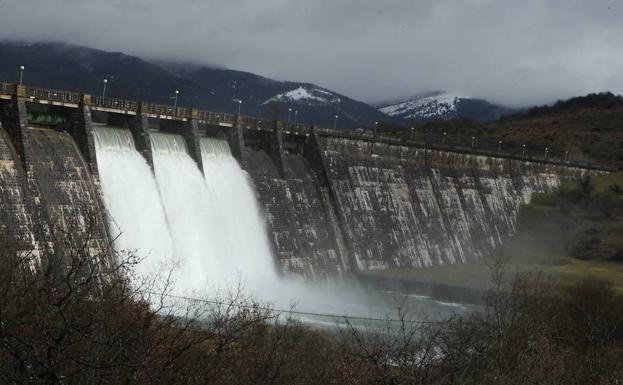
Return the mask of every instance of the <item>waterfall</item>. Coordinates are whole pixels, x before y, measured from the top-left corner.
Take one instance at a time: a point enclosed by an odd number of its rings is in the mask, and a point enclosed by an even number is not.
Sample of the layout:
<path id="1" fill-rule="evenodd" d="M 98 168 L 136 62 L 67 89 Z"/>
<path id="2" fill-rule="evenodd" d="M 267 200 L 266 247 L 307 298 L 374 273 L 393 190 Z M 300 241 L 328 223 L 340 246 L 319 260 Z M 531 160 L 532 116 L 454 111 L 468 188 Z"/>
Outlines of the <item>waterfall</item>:
<path id="1" fill-rule="evenodd" d="M 212 245 L 213 235 L 217 230 L 211 222 L 207 189 L 202 175 L 196 164 L 188 154 L 184 140 L 181 136 L 159 133 L 151 133 L 151 141 L 155 175 L 157 184 L 168 221 L 177 265 L 176 286 L 185 291 L 201 290 L 214 284 L 209 278 L 209 273 L 221 270 L 219 265 L 223 262 L 219 257 L 219 246 Z"/>
<path id="2" fill-rule="evenodd" d="M 156 180 L 169 224 L 180 272 L 181 287 L 187 291 L 193 290 L 234 288 L 241 282 L 249 292 L 256 294 L 263 289 L 263 282 L 273 282 L 277 279 L 263 227 L 254 200 L 254 196 L 244 173 L 230 154 L 225 142 L 202 138 L 202 153 L 204 161 L 205 178 L 187 152 L 184 140 L 181 136 L 153 132 L 151 138 Z"/>
<path id="3" fill-rule="evenodd" d="M 114 239 L 114 246 L 117 250 L 132 252 L 144 259 L 138 266 L 139 273 L 149 274 L 160 268 L 160 264 L 173 257 L 173 246 L 157 186 L 151 170 L 147 162 L 135 149 L 133 138 L 128 130 L 101 126 L 95 126 L 94 133 L 97 161 L 105 205 L 109 215 L 111 237 Z"/>
<path id="4" fill-rule="evenodd" d="M 98 164 L 105 204 L 109 214 L 111 235 L 115 240 L 114 245 L 117 250 L 133 252 L 145 260 L 138 265 L 140 274 L 151 274 L 174 263 L 176 267 L 176 290 L 180 292 L 196 291 L 213 288 L 233 287 L 242 281 L 247 290 L 258 292 L 265 282 L 274 282 L 278 280 L 265 230 L 248 177 L 231 155 L 226 141 L 203 138 L 201 144 L 205 178 L 187 152 L 185 141 L 181 136 L 152 132 L 151 140 L 154 163 L 153 173 L 146 161 L 135 149 L 133 138 L 128 130 L 96 125 L 94 132 Z"/>
<path id="5" fill-rule="evenodd" d="M 277 278 L 271 250 L 268 241 L 267 232 L 257 204 L 255 194 L 249 176 L 241 168 L 231 154 L 228 144 L 225 140 L 209 138 L 201 138 L 200 142 L 205 180 L 208 192 L 208 207 L 211 214 L 211 221 L 216 228 L 215 237 L 221 247 L 219 251 L 226 261 L 225 270 L 221 272 L 226 276 L 239 275 L 248 281 L 249 285 L 257 287 L 261 281 L 268 282 L 276 282 Z"/>

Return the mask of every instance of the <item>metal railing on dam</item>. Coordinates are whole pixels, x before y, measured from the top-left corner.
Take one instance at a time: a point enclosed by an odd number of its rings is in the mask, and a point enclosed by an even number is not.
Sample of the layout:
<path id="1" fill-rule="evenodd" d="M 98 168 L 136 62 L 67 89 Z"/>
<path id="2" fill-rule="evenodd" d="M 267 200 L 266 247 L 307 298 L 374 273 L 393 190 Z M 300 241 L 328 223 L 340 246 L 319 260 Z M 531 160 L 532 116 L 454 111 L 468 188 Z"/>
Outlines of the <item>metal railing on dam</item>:
<path id="1" fill-rule="evenodd" d="M 277 128 L 287 135 L 308 136 L 314 133 L 323 136 L 380 143 L 390 145 L 415 147 L 426 149 L 517 160 L 613 172 L 622 169 L 586 162 L 580 162 L 557 159 L 553 157 L 536 157 L 504 152 L 490 151 L 466 147 L 430 144 L 409 139 L 383 135 L 376 135 L 366 132 L 355 132 L 343 129 L 335 129 L 302 124 L 288 124 L 273 119 L 248 116 L 183 107 L 142 102 L 86 94 L 81 92 L 40 88 L 3 82 L 0 82 L 0 99 L 10 99 L 15 95 L 26 98 L 28 102 L 76 108 L 82 103 L 88 104 L 93 111 L 104 111 L 130 115 L 145 114 L 153 118 L 183 121 L 194 120 L 200 123 L 217 126 L 230 127 L 237 125 L 243 129 L 261 131 L 272 131 Z"/>

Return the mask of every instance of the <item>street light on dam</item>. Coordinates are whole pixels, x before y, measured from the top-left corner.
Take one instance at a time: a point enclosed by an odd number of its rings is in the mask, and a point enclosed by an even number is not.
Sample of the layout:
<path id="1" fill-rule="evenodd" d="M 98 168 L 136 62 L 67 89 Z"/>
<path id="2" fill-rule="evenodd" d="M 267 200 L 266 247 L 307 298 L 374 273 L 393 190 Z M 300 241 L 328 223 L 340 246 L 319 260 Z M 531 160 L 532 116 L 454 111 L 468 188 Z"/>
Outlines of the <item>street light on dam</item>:
<path id="1" fill-rule="evenodd" d="M 234 102 L 238 104 L 237 114 L 238 116 L 240 115 L 241 111 L 242 100 L 238 99 L 232 99 L 233 101 Z"/>
<path id="2" fill-rule="evenodd" d="M 104 79 L 103 82 L 102 98 L 106 96 L 106 92 L 107 88 L 108 79 Z"/>
<path id="3" fill-rule="evenodd" d="M 339 116 L 337 115 L 335 115 L 334 118 L 334 127 L 332 128 L 336 129 L 337 125 L 337 121 Z"/>
<path id="4" fill-rule="evenodd" d="M 180 92 L 178 91 L 180 90 L 175 90 L 174 103 L 174 107 L 177 108 L 178 98 Z"/>
<path id="5" fill-rule="evenodd" d="M 19 81 L 19 85 L 22 85 L 23 81 L 23 75 L 25 68 L 25 66 L 21 65 L 20 68 L 20 74 Z"/>

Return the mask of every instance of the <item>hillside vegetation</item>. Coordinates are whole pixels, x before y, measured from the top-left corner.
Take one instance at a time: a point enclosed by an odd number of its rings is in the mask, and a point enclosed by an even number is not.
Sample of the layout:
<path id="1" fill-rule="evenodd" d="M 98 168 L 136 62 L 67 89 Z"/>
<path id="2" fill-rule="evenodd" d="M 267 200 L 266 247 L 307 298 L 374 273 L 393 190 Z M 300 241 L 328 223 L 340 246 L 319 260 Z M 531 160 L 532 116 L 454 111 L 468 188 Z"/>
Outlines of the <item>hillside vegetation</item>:
<path id="1" fill-rule="evenodd" d="M 561 101 L 551 106 L 538 107 L 485 124 L 475 124 L 467 120 L 453 120 L 415 125 L 414 135 L 415 139 L 430 143 L 442 144 L 443 132 L 447 132 L 445 144 L 469 147 L 474 136 L 476 149 L 497 151 L 500 145 L 502 152 L 517 154 L 522 154 L 522 146 L 526 145 L 526 155 L 543 158 L 548 147 L 548 157 L 564 159 L 566 150 L 570 161 L 590 161 L 605 165 L 620 167 L 623 163 L 623 97 L 607 93 L 600 93 Z"/>
<path id="2" fill-rule="evenodd" d="M 623 171 L 619 173 L 591 178 L 587 178 L 564 185 L 556 193 L 544 194 L 535 194 L 530 205 L 524 207 L 520 213 L 520 237 L 529 237 L 548 251 L 584 260 L 601 260 L 623 262 Z"/>
<path id="3" fill-rule="evenodd" d="M 404 309 L 379 327 L 362 329 L 351 325 L 346 316 L 341 327 L 328 330 L 313 330 L 284 314 L 278 314 L 238 292 L 214 302 L 200 299 L 171 301 L 167 277 L 140 280 L 133 274 L 135 258 L 117 255 L 117 262 L 102 270 L 83 249 L 56 250 L 41 258 L 15 253 L 9 241 L 0 239 L 0 257 L 3 263 L 0 273 L 0 384 L 189 384 L 248 385 L 310 384 L 387 385 L 410 384 L 434 385 L 529 384 L 620 384 L 623 378 L 623 298 L 603 282 L 583 282 L 565 289 L 542 280 L 518 277 L 507 285 L 496 279 L 481 309 L 467 315 L 453 317 L 443 322 L 413 322 Z"/>

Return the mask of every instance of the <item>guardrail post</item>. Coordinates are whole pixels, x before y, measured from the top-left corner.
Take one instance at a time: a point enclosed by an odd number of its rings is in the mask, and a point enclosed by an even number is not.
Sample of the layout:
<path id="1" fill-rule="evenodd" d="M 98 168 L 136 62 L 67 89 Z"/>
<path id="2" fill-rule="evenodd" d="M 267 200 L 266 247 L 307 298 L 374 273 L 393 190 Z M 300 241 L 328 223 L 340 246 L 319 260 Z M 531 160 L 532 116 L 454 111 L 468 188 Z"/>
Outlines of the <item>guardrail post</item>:
<path id="1" fill-rule="evenodd" d="M 98 176 L 97 162 L 94 139 L 91 112 L 91 96 L 87 94 L 83 94 L 77 110 L 73 110 L 69 117 L 68 131 L 77 144 L 79 149 L 87 163 L 90 171 L 93 176 Z"/>
<path id="2" fill-rule="evenodd" d="M 134 140 L 136 149 L 146 160 L 152 169 L 153 171 L 154 164 L 149 129 L 149 123 L 147 111 L 147 106 L 143 102 L 139 102 L 137 110 L 136 116 L 130 119 L 128 125 Z"/>

